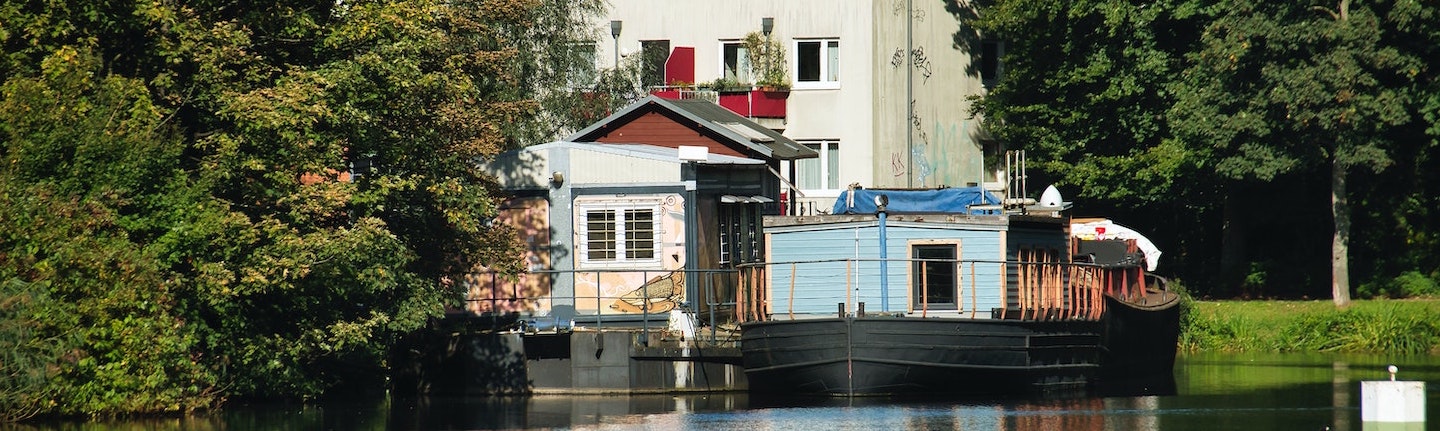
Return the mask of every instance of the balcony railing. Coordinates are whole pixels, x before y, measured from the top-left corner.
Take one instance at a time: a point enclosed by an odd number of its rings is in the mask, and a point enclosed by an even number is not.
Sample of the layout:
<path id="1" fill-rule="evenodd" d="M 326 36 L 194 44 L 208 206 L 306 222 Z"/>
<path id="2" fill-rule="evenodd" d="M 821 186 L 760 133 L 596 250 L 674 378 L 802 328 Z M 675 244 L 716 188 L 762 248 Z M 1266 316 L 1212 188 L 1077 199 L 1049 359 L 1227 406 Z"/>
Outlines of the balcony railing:
<path id="1" fill-rule="evenodd" d="M 687 99 L 702 99 L 714 102 L 742 116 L 750 118 L 767 118 L 782 119 L 786 118 L 786 110 L 789 91 L 785 90 L 766 90 L 755 88 L 719 91 L 707 89 L 697 89 L 689 87 L 661 86 L 651 88 L 651 93 L 659 97 L 672 100 Z"/>
<path id="2" fill-rule="evenodd" d="M 671 100 L 679 100 L 700 99 L 713 102 L 717 102 L 719 97 L 719 93 L 713 90 L 707 89 L 697 89 L 693 87 L 671 86 L 651 86 L 650 93 L 658 97 Z"/>

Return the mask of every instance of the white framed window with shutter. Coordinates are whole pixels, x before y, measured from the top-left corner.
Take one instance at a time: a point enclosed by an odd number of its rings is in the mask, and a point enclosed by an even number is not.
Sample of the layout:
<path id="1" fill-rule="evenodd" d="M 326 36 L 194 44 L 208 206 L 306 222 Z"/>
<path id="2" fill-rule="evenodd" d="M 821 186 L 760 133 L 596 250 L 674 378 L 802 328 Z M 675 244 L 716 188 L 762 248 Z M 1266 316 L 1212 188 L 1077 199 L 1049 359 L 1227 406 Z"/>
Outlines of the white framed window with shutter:
<path id="1" fill-rule="evenodd" d="M 638 198 L 634 199 L 593 199 L 577 200 L 575 207 L 577 231 L 576 251 L 580 267 L 619 267 L 632 268 L 659 267 L 661 260 L 661 239 L 663 235 L 661 204 L 660 198 Z"/>

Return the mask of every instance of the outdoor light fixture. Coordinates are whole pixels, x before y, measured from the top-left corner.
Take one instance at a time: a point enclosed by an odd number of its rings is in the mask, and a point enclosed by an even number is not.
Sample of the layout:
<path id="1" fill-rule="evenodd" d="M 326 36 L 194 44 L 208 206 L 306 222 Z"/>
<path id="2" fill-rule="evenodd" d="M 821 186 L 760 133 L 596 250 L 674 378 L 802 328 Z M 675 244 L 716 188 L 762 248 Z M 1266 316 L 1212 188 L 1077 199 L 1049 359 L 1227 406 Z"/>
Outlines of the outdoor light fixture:
<path id="1" fill-rule="evenodd" d="M 768 52 L 770 45 L 770 38 L 774 25 L 774 17 L 762 17 L 762 32 L 766 38 L 765 43 L 763 46 L 763 55 L 765 59 L 765 65 L 766 75 L 770 74 L 770 57 Z M 766 76 L 761 79 L 768 79 L 770 76 Z"/>
<path id="2" fill-rule="evenodd" d="M 610 23 L 611 34 L 614 41 L 614 51 L 615 67 L 619 68 L 619 58 L 618 37 L 620 36 L 622 28 L 622 20 L 612 20 Z"/>

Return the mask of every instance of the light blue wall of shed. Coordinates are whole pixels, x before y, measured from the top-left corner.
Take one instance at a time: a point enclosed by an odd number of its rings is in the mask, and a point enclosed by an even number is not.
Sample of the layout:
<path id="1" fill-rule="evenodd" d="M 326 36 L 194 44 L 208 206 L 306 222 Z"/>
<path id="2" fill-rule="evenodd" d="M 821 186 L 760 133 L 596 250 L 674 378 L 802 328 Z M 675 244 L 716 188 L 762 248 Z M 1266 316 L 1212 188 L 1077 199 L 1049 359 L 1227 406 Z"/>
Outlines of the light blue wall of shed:
<path id="1" fill-rule="evenodd" d="M 865 302 L 867 313 L 881 312 L 881 296 L 878 223 L 858 223 L 799 229 L 772 230 L 769 237 L 771 309 L 774 314 L 835 314 L 839 303 L 846 302 L 846 262 L 803 263 L 824 260 L 859 259 L 851 264 L 849 283 L 851 310 L 856 302 Z M 975 226 L 935 223 L 903 223 L 887 223 L 888 282 L 889 312 L 904 311 L 908 308 L 911 265 L 905 260 L 911 240 L 959 240 L 961 260 L 1004 261 L 1005 255 L 1001 226 Z M 1000 306 L 1003 287 L 1001 281 L 1002 266 L 996 263 L 974 265 L 975 309 L 985 311 Z M 971 310 L 971 275 L 968 263 L 961 267 L 961 310 Z M 794 275 L 793 308 L 791 298 L 792 270 Z"/>

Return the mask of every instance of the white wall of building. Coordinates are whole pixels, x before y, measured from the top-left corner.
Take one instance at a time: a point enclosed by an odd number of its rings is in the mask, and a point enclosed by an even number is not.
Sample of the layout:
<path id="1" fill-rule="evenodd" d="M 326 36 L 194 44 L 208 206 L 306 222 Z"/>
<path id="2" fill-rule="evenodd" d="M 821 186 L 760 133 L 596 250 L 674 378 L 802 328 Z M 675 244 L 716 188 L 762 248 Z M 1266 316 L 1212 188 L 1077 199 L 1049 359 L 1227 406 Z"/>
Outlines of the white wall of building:
<path id="1" fill-rule="evenodd" d="M 773 38 L 784 43 L 792 85 L 784 134 L 797 141 L 828 140 L 840 142 L 839 189 L 808 192 L 807 197 L 832 198 L 850 182 L 870 187 L 906 187 L 963 186 L 980 178 L 980 149 L 975 143 L 977 122 L 968 118 L 966 95 L 982 92 L 978 77 L 965 76 L 969 54 L 951 44 L 959 25 L 940 2 L 914 2 L 912 7 L 921 11 L 913 29 L 915 45 L 924 47 L 931 75 L 914 85 L 914 102 L 923 124 L 913 128 L 907 116 L 903 73 L 897 72 L 891 56 L 904 45 L 905 0 L 610 0 L 611 10 L 596 23 L 598 60 L 602 68 L 614 67 L 614 41 L 610 36 L 610 20 L 623 22 L 618 44 L 621 56 L 640 55 L 642 40 L 669 40 L 670 46 L 695 48 L 695 82 L 711 82 L 722 75 L 722 40 L 738 40 L 749 32 L 761 30 L 762 17 L 774 17 Z M 839 42 L 839 86 L 825 89 L 807 89 L 795 82 L 796 39 L 837 38 Z M 917 133 L 919 148 L 907 152 L 905 132 Z"/>

